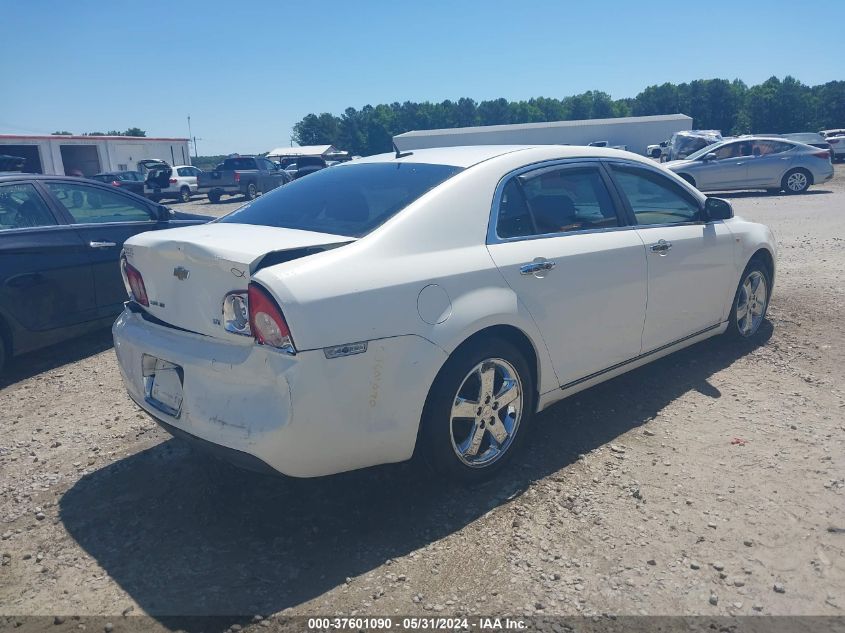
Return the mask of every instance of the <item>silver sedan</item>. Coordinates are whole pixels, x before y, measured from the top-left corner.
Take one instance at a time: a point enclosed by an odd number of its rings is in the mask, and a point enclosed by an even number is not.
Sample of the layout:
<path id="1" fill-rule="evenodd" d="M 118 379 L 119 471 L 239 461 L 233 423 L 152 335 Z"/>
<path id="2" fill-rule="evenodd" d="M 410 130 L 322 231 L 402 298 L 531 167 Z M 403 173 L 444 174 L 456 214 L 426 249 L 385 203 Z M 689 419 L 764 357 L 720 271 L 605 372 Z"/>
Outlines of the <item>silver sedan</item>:
<path id="1" fill-rule="evenodd" d="M 767 137 L 743 137 L 709 145 L 683 160 L 672 161 L 664 165 L 702 191 L 721 191 L 745 189 L 763 189 L 775 193 L 782 190 L 790 194 L 804 193 L 811 185 L 823 183 L 831 179 L 834 172 L 829 152 L 812 146 L 779 138 Z"/>

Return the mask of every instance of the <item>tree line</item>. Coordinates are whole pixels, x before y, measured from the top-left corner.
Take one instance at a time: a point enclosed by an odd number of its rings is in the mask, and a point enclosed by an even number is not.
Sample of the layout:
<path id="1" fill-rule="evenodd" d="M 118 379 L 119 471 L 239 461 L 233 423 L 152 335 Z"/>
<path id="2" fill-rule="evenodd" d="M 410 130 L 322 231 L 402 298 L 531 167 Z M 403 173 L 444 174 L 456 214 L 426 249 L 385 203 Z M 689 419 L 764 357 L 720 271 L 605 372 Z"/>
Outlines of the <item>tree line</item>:
<path id="1" fill-rule="evenodd" d="M 414 102 L 368 105 L 358 110 L 351 107 L 338 116 L 330 113 L 308 114 L 294 126 L 294 140 L 301 145 L 330 144 L 359 156 L 391 151 L 393 136 L 407 131 L 457 127 L 683 113 L 692 117 L 695 129 L 720 129 L 723 134 L 803 132 L 845 126 L 845 81 L 834 81 L 810 87 L 790 76 L 783 79 L 773 76 L 764 82 L 750 87 L 740 80 L 707 79 L 678 84 L 669 83 L 649 86 L 633 98 L 613 99 L 606 92 L 592 91 L 562 98 L 537 97 L 524 101 L 509 101 L 503 98 L 478 102 L 466 97 L 456 101 L 446 100 L 440 103 Z"/>
<path id="2" fill-rule="evenodd" d="M 93 131 L 95 132 L 86 132 L 82 133 L 82 136 L 116 136 L 139 137 L 146 137 L 146 131 L 136 127 L 131 127 L 122 132 L 120 131 L 112 130 L 105 132 Z M 51 134 L 54 135 L 69 136 L 74 134 L 68 131 L 56 131 Z"/>

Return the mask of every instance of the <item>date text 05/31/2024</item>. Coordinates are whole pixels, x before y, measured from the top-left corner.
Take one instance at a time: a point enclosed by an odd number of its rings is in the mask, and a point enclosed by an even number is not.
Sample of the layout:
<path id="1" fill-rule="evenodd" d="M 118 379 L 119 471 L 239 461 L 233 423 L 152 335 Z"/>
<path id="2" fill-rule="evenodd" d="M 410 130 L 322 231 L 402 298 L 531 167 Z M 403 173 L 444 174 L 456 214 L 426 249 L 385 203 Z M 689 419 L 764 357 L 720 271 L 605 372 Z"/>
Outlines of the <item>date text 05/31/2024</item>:
<path id="1" fill-rule="evenodd" d="M 506 630 L 521 631 L 527 629 L 527 624 L 523 620 L 504 617 L 453 618 L 447 617 L 406 617 L 401 619 L 395 619 L 388 617 L 316 617 L 307 619 L 307 627 L 309 631 L 354 630 L 442 630 L 446 631 L 467 630 Z"/>

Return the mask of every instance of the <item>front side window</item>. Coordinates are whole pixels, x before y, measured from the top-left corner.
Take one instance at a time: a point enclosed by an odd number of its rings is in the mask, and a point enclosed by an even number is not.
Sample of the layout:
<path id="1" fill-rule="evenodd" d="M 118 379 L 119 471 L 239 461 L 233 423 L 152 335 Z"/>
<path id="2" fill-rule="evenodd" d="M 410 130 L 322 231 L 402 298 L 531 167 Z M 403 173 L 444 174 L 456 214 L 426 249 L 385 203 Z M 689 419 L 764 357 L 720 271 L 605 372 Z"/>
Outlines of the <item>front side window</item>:
<path id="1" fill-rule="evenodd" d="M 118 222 L 137 222 L 154 220 L 152 213 L 140 202 L 131 199 L 118 192 L 82 184 L 63 182 L 50 182 L 46 185 L 73 218 L 76 223 L 84 224 Z"/>
<path id="2" fill-rule="evenodd" d="M 650 170 L 613 164 L 611 168 L 615 179 L 622 193 L 626 197 L 639 225 L 695 222 L 701 219 L 699 202 L 667 177 Z"/>
<path id="3" fill-rule="evenodd" d="M 719 160 L 725 159 L 738 158 L 751 155 L 752 150 L 750 142 L 736 142 L 727 144 L 715 149 L 712 153 L 716 154 L 716 159 Z"/>
<path id="4" fill-rule="evenodd" d="M 370 232 L 424 194 L 463 169 L 448 165 L 416 163 L 358 163 L 331 169 L 324 169 L 275 189 L 222 218 L 220 222 L 260 225 L 304 230 L 345 236 L 360 237 Z"/>
<path id="5" fill-rule="evenodd" d="M 505 186 L 502 192 L 497 222 L 497 234 L 502 238 L 561 233 L 606 228 L 619 226 L 619 221 L 612 201 L 597 167 L 553 167 L 531 171 L 513 178 Z"/>
<path id="6" fill-rule="evenodd" d="M 58 223 L 32 184 L 28 183 L 0 185 L 0 231 L 11 229 L 30 228 L 56 225 Z"/>

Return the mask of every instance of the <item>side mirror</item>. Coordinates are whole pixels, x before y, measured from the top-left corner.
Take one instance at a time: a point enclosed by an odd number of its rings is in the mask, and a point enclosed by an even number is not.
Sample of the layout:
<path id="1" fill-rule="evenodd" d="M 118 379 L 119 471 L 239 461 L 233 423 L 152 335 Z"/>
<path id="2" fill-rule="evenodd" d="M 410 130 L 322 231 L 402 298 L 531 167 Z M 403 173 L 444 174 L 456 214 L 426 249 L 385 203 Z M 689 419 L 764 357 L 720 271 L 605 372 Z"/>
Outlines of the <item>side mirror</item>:
<path id="1" fill-rule="evenodd" d="M 703 157 L 703 161 L 708 162 L 717 160 L 717 154 L 713 152 L 707 154 Z"/>
<path id="2" fill-rule="evenodd" d="M 705 213 L 707 221 L 720 220 L 724 220 L 732 218 L 734 214 L 732 206 L 729 202 L 723 199 L 714 197 L 707 197 L 705 204 Z"/>

